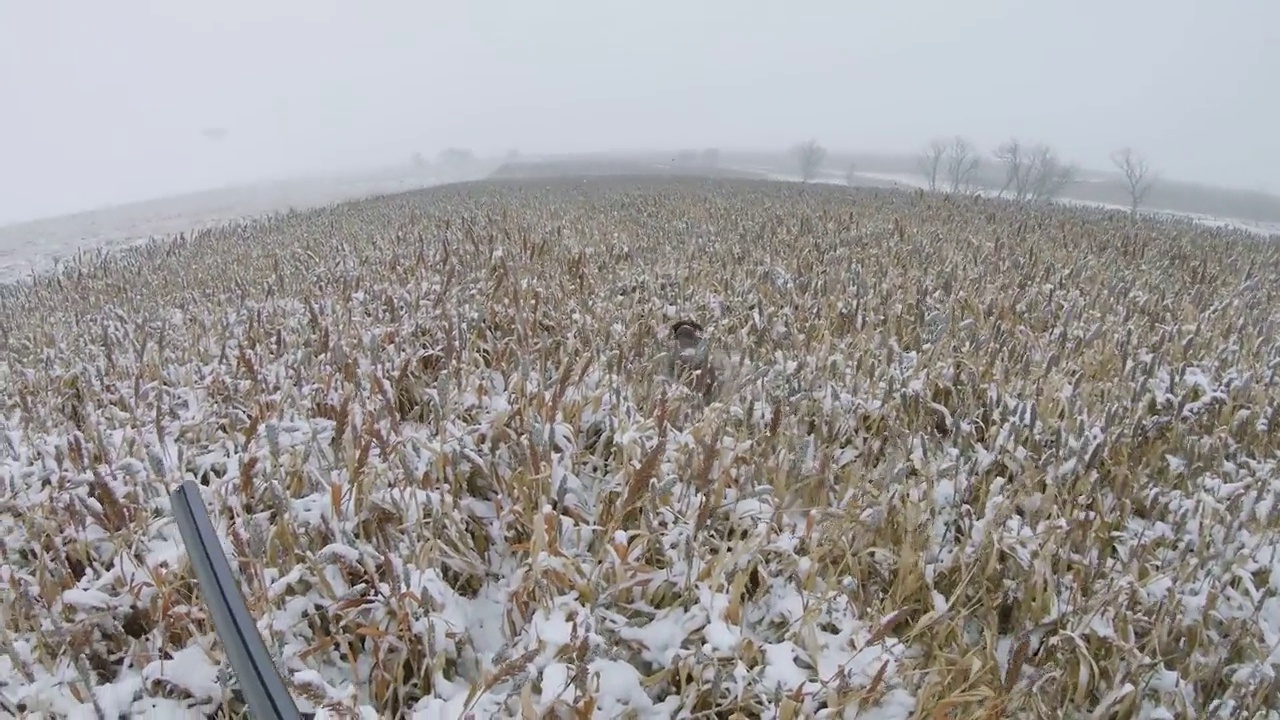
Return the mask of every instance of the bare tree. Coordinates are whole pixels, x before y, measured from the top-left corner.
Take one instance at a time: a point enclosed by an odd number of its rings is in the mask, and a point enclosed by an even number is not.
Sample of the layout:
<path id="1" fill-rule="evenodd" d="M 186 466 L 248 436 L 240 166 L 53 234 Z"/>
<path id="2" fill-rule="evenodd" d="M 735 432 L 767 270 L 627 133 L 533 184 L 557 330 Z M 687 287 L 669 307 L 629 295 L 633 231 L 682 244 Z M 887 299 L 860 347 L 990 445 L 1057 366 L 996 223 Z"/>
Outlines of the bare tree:
<path id="1" fill-rule="evenodd" d="M 1135 214 L 1145 199 L 1155 181 L 1156 177 L 1152 174 L 1145 158 L 1135 152 L 1130 148 L 1126 147 L 1112 154 L 1112 161 L 1122 174 L 1130 197 L 1130 211 Z"/>
<path id="2" fill-rule="evenodd" d="M 814 140 L 810 139 L 796 146 L 793 150 L 800 170 L 802 181 L 807 183 L 815 177 L 826 157 L 827 151 Z"/>
<path id="3" fill-rule="evenodd" d="M 1034 147 L 1030 155 L 1030 181 L 1029 198 L 1032 202 L 1041 203 L 1051 202 L 1059 197 L 1064 190 L 1076 179 L 1077 168 L 1072 164 L 1061 161 L 1053 150 L 1044 144 Z"/>
<path id="4" fill-rule="evenodd" d="M 1014 199 L 1020 201 L 1026 198 L 1030 183 L 1026 153 L 1018 140 L 1012 139 L 997 148 L 993 153 L 994 159 L 1004 167 L 1005 175 L 1003 184 L 998 194 L 1003 197 L 1006 192 L 1011 192 Z"/>
<path id="5" fill-rule="evenodd" d="M 945 147 L 945 167 L 946 177 L 951 192 L 968 192 L 973 189 L 975 176 L 980 166 L 981 158 L 972 145 L 964 138 L 957 136 Z"/>
<path id="6" fill-rule="evenodd" d="M 946 145 L 942 140 L 934 139 L 927 147 L 919 159 L 919 170 L 924 177 L 930 191 L 937 191 L 938 181 L 942 165 L 942 161 L 946 151 Z"/>
<path id="7" fill-rule="evenodd" d="M 993 153 L 994 158 L 1004 167 L 1004 181 L 999 194 L 1003 196 L 1009 192 L 1016 201 L 1049 202 L 1057 198 L 1075 178 L 1077 173 L 1075 166 L 1061 161 L 1050 147 L 1044 144 L 1027 147 L 1014 138 L 997 148 Z"/>

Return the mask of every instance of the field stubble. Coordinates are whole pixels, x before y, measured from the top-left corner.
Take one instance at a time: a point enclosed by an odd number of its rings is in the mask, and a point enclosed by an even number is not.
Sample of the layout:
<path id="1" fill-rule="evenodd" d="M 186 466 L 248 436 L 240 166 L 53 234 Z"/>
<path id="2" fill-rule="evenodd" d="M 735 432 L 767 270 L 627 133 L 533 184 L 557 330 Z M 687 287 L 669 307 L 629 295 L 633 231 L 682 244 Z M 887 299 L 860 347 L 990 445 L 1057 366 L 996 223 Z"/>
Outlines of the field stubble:
<path id="1" fill-rule="evenodd" d="M 1276 717 L 1280 699 L 1280 556 L 1277 552 L 1277 246 L 1184 224 L 1134 223 L 1120 214 L 1060 209 L 1034 211 L 995 201 L 744 181 L 609 179 L 467 184 L 289 214 L 91 259 L 27 286 L 0 291 L 5 396 L 0 448 L 0 696 L 39 717 L 111 717 L 131 711 L 231 713 L 235 704 L 220 678 L 222 654 L 171 520 L 166 492 L 184 478 L 199 481 L 260 628 L 303 709 L 339 716 L 771 717 Z M 670 324 L 685 317 L 703 324 L 720 368 L 710 400 L 658 371 Z"/>

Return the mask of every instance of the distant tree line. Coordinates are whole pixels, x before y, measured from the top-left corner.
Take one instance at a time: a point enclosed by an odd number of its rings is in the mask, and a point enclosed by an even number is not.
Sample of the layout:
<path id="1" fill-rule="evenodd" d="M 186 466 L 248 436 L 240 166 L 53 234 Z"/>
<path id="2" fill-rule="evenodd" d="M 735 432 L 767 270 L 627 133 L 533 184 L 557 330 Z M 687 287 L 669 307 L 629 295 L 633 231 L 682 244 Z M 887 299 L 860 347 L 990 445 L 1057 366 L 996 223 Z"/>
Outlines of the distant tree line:
<path id="1" fill-rule="evenodd" d="M 1016 138 L 1004 142 L 989 154 L 995 171 L 983 174 L 984 156 L 974 145 L 960 135 L 947 139 L 933 139 L 921 152 L 917 162 L 918 170 L 929 190 L 966 193 L 995 189 L 997 196 L 1033 204 L 1052 202 L 1062 197 L 1066 189 L 1079 181 L 1079 169 L 1075 164 L 1063 161 L 1049 145 L 1041 143 L 1027 144 Z M 1113 153 L 1112 161 L 1119 172 L 1128 197 L 1130 211 L 1136 213 L 1145 200 L 1155 181 L 1145 158 L 1128 147 Z M 990 182 L 994 178 L 999 187 L 992 188 Z"/>
<path id="2" fill-rule="evenodd" d="M 986 155 L 962 135 L 949 138 L 936 138 L 928 143 L 916 159 L 916 170 L 930 191 L 971 194 L 983 191 L 1030 205 L 1048 203 L 1062 198 L 1065 191 L 1079 181 L 1079 167 L 1061 158 L 1053 148 L 1043 143 L 1027 143 L 1013 137 Z M 1146 200 L 1157 178 L 1145 158 L 1130 148 L 1124 148 L 1112 154 L 1112 163 L 1119 172 L 1131 212 L 1136 213 Z M 816 179 L 828 155 L 828 151 L 813 138 L 792 146 L 790 152 L 802 182 L 808 183 Z M 851 162 L 845 170 L 845 184 L 854 185 L 856 168 Z"/>

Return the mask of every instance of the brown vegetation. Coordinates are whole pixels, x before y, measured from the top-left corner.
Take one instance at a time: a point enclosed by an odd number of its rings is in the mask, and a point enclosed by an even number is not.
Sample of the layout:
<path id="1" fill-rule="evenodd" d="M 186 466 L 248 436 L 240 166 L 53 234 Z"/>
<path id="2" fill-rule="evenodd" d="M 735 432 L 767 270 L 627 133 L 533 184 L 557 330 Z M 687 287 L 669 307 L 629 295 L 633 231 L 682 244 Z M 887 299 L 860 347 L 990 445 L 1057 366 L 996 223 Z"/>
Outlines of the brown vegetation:
<path id="1" fill-rule="evenodd" d="M 1026 207 L 978 199 L 759 182 L 611 178 L 459 185 L 299 213 L 127 251 L 0 294 L 0 593 L 0 695 L 59 717 L 85 706 L 90 686 L 212 709 L 230 696 L 212 681 L 222 656 L 170 520 L 166 492 L 184 477 L 198 480 L 283 674 L 304 707 L 365 708 L 383 718 L 417 709 L 495 717 L 840 717 L 847 708 L 881 708 L 883 717 L 1160 717 L 1249 717 L 1280 704 L 1273 653 L 1280 630 L 1280 557 L 1277 553 L 1278 289 L 1276 246 L 1178 223 L 1146 224 L 1123 214 Z M 652 330 L 681 317 L 705 318 L 739 367 L 708 403 L 651 373 Z"/>

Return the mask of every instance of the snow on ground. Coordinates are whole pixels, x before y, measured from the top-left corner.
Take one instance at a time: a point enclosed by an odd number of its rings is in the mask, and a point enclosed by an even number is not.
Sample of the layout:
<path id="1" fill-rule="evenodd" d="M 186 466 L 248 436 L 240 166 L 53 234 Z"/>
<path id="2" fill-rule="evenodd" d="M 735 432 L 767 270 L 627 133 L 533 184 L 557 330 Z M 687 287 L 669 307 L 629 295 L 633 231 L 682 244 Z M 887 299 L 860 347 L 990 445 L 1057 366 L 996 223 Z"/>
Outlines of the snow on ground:
<path id="1" fill-rule="evenodd" d="M 310 208 L 326 204 L 429 187 L 442 182 L 478 178 L 487 173 L 491 164 L 486 163 L 483 167 L 464 174 L 449 176 L 398 169 L 369 174 L 300 179 L 204 191 L 0 227 L 0 284 L 50 270 L 56 263 L 73 258 L 77 252 L 111 251 L 140 244 L 153 237 L 164 237 L 246 221 L 268 214 Z"/>
<path id="2" fill-rule="evenodd" d="M 918 175 L 906 173 L 857 172 L 857 174 L 880 181 L 892 183 L 904 187 L 909 188 L 928 189 L 928 185 L 927 181 Z"/>

